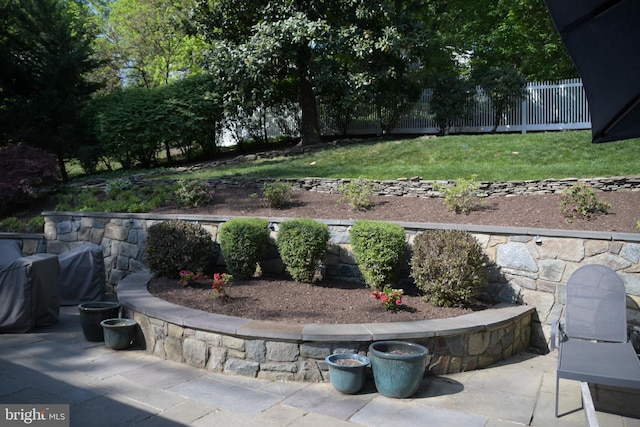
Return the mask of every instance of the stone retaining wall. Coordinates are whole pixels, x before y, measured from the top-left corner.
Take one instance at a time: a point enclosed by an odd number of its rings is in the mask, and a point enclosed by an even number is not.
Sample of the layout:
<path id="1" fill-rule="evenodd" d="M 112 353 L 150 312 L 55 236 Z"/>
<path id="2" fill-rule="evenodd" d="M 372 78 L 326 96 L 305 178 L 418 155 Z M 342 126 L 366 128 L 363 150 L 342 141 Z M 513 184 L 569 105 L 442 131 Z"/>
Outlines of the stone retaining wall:
<path id="1" fill-rule="evenodd" d="M 42 233 L 0 233 L 0 239 L 13 240 L 17 241 L 23 255 L 27 256 L 39 253 L 45 253 L 47 248 L 46 241 Z"/>
<path id="2" fill-rule="evenodd" d="M 631 178 L 625 177 L 615 177 L 611 178 L 604 178 L 584 179 L 570 178 L 559 180 L 533 180 L 498 182 L 480 182 L 480 187 L 476 194 L 482 197 L 490 197 L 524 195 L 554 194 L 559 193 L 579 182 L 584 183 L 600 191 L 640 190 L 640 177 Z M 442 191 L 437 190 L 439 186 L 448 187 L 456 184 L 455 180 L 442 181 L 424 180 L 419 177 L 414 177 L 388 181 L 372 180 L 376 187 L 375 195 L 382 196 L 427 197 L 443 197 Z M 347 179 L 304 178 L 302 179 L 281 179 L 280 181 L 291 183 L 292 188 L 334 194 L 338 194 L 340 186 L 351 181 Z M 208 180 L 214 188 L 251 188 L 262 189 L 265 183 L 278 181 L 274 179 L 250 179 L 238 177 L 215 179 Z"/>
<path id="3" fill-rule="evenodd" d="M 118 298 L 126 310 L 127 316 L 136 320 L 141 328 L 146 349 L 158 357 L 213 371 L 279 381 L 328 381 L 328 368 L 323 358 L 333 353 L 348 352 L 366 354 L 370 343 L 385 339 L 399 339 L 417 342 L 428 348 L 431 356 L 430 373 L 439 374 L 459 372 L 487 367 L 527 349 L 530 341 L 533 309 L 524 306 L 506 305 L 454 318 L 400 323 L 348 325 L 305 325 L 258 321 L 206 313 L 164 302 L 150 295 L 146 289 L 150 275 L 144 271 L 130 275 L 119 284 Z"/>
<path id="4" fill-rule="evenodd" d="M 406 230 L 409 245 L 417 233 L 433 228 L 452 228 L 468 230 L 477 238 L 490 260 L 495 263 L 491 276 L 490 294 L 499 301 L 531 305 L 537 309 L 536 321 L 541 326 L 534 329 L 533 344 L 538 347 L 545 347 L 549 337 L 550 325 L 561 316 L 564 305 L 564 287 L 571 273 L 583 264 L 596 263 L 607 265 L 619 273 L 627 287 L 630 324 L 640 325 L 640 233 L 608 233 L 460 225 L 409 223 L 400 223 Z M 231 218 L 226 217 L 183 215 L 78 213 L 51 212 L 45 214 L 46 252 L 60 253 L 87 241 L 100 244 L 104 252 L 108 286 L 112 290 L 127 275 L 144 269 L 144 258 L 146 230 L 155 222 L 176 219 L 200 223 L 216 241 L 218 226 Z M 330 230 L 330 246 L 324 261 L 324 272 L 326 276 L 350 280 L 362 280 L 350 248 L 348 231 L 353 221 L 326 221 Z M 261 261 L 263 271 L 279 273 L 285 271 L 274 244 L 270 252 L 271 258 Z M 272 219 L 273 228 L 277 229 L 280 219 Z M 407 266 L 404 277 L 408 280 Z"/>
<path id="5" fill-rule="evenodd" d="M 576 178 L 535 180 L 507 181 L 503 182 L 481 182 L 477 195 L 483 197 L 490 197 L 524 195 L 553 194 L 559 193 L 577 183 L 585 183 L 599 191 L 635 191 L 640 190 L 640 177 L 613 177 L 609 178 L 596 178 L 580 179 Z M 207 179 L 213 188 L 249 188 L 262 189 L 265 183 L 280 181 L 290 183 L 293 188 L 309 191 L 337 194 L 341 185 L 351 180 L 347 179 L 313 178 L 287 179 L 258 179 L 238 177 Z M 444 180 L 440 181 L 424 180 L 420 177 L 411 177 L 392 180 L 372 180 L 376 187 L 375 195 L 384 196 L 425 197 L 443 197 L 442 193 L 438 190 L 438 186 L 448 187 L 455 184 L 455 180 Z M 195 168 L 175 168 L 167 171 L 132 177 L 139 184 L 156 185 L 160 183 L 172 183 L 176 181 L 162 179 L 162 175 L 177 173 Z M 93 179 L 86 182 L 74 185 L 104 187 L 109 180 L 103 179 Z"/>

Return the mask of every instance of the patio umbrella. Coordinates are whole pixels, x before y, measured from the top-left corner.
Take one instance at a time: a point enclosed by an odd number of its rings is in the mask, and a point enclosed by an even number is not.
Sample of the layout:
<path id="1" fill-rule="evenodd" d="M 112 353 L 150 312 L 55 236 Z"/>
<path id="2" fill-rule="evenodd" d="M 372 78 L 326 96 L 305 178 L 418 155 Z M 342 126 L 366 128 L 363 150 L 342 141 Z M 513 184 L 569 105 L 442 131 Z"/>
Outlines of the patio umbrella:
<path id="1" fill-rule="evenodd" d="M 570 55 L 582 79 L 591 114 L 592 132 L 592 142 L 597 143 L 640 137 L 640 0 L 545 0 L 551 16 Z"/>

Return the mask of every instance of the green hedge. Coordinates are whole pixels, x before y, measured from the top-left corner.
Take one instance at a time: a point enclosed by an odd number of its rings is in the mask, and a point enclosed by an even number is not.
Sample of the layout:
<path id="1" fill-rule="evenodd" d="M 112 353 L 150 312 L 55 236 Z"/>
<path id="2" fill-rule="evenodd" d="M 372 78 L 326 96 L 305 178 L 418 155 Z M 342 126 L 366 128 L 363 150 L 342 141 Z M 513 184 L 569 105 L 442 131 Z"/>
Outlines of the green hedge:
<path id="1" fill-rule="evenodd" d="M 123 168 L 155 166 L 157 153 L 161 150 L 179 149 L 187 159 L 192 158 L 197 149 L 209 155 L 214 154 L 219 150 L 216 140 L 216 133 L 223 117 L 223 105 L 219 86 L 211 75 L 201 74 L 180 80 L 168 85 L 150 89 L 140 88 L 129 88 L 97 98 L 91 102 L 84 112 L 84 118 L 88 124 L 89 132 L 88 139 L 96 141 L 91 147 L 87 147 L 78 153 L 83 167 L 92 170 L 103 156 L 112 161 L 120 162 Z"/>
<path id="2" fill-rule="evenodd" d="M 212 239 L 210 234 L 199 225 L 192 223 L 176 220 L 165 222 L 159 222 L 149 227 L 147 236 L 145 257 L 150 271 L 159 276 L 173 278 L 178 278 L 180 270 L 189 270 L 195 272 L 206 272 L 215 262 L 218 252 L 218 247 Z"/>
<path id="3" fill-rule="evenodd" d="M 350 240 L 354 256 L 367 285 L 373 289 L 381 290 L 385 286 L 394 282 L 400 269 L 402 260 L 406 250 L 405 232 L 404 228 L 396 224 L 379 221 L 357 220 L 351 228 L 350 233 Z"/>
<path id="4" fill-rule="evenodd" d="M 329 235 L 328 226 L 312 219 L 295 219 L 281 223 L 278 232 L 277 245 L 280 255 L 287 270 L 295 280 L 308 283 L 312 282 L 316 269 L 326 252 Z"/>
<path id="5" fill-rule="evenodd" d="M 257 264 L 262 254 L 266 249 L 269 242 L 270 233 L 267 220 L 255 218 L 236 218 L 228 221 L 221 226 L 219 232 L 220 247 L 228 270 L 236 279 L 246 279 L 252 277 L 255 273 Z"/>

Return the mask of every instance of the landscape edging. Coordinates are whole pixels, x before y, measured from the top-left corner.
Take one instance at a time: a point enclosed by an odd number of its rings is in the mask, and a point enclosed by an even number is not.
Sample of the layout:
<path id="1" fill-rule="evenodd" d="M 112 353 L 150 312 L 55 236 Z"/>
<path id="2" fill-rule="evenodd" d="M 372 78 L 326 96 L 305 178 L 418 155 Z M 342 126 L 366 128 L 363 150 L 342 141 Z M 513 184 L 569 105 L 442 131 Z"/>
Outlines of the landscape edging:
<path id="1" fill-rule="evenodd" d="M 126 316 L 136 320 L 141 328 L 145 348 L 151 353 L 162 358 L 217 372 L 276 380 L 311 381 L 328 381 L 328 372 L 325 357 L 335 352 L 353 352 L 365 354 L 370 343 L 378 340 L 399 339 L 420 343 L 429 349 L 432 356 L 430 367 L 433 374 L 444 374 L 484 368 L 529 348 L 534 308 L 529 306 L 502 304 L 490 309 L 453 318 L 378 324 L 312 324 L 306 325 L 246 319 L 203 312 L 169 303 L 151 295 L 146 288 L 152 275 L 146 270 L 126 276 L 118 285 L 118 299 L 125 309 Z"/>

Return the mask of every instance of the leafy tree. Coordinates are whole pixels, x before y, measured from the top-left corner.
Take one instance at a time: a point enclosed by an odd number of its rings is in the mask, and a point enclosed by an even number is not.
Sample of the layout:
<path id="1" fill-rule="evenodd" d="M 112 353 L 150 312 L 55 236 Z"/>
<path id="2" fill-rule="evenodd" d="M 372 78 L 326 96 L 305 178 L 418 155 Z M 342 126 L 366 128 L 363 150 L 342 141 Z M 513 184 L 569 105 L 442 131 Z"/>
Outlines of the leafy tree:
<path id="1" fill-rule="evenodd" d="M 464 78 L 458 75 L 450 74 L 443 74 L 435 79 L 433 87 L 433 96 L 430 103 L 430 112 L 434 117 L 439 135 L 444 135 L 452 127 L 455 120 L 462 118 L 465 114 L 472 88 L 470 83 Z"/>
<path id="2" fill-rule="evenodd" d="M 192 158 L 196 149 L 200 149 L 204 154 L 210 157 L 219 151 L 216 137 L 221 127 L 223 112 L 223 101 L 224 95 L 214 77 L 207 73 L 203 73 L 181 79 L 168 85 L 155 89 L 160 92 L 161 104 L 156 125 L 160 133 L 157 138 L 168 143 L 164 146 L 180 149 L 186 158 Z M 168 151 L 166 157 L 171 158 Z"/>
<path id="3" fill-rule="evenodd" d="M 577 76 L 577 72 L 559 37 L 543 0 L 489 0 L 480 2 L 472 0 L 451 0 L 446 2 L 439 2 L 437 16 L 441 23 L 439 28 L 448 46 L 452 46 L 458 54 L 468 55 L 469 59 L 468 65 L 472 67 L 479 65 L 498 67 L 513 67 L 520 71 L 529 81 L 562 79 Z"/>
<path id="4" fill-rule="evenodd" d="M 103 57 L 110 59 L 110 69 L 123 79 L 126 85 L 131 84 L 148 88 L 165 84 L 187 75 L 201 72 L 205 47 L 203 40 L 195 35 L 188 35 L 182 23 L 189 18 L 188 14 L 193 8 L 194 0 L 116 0 L 102 11 L 103 23 L 103 34 L 96 42 Z"/>
<path id="5" fill-rule="evenodd" d="M 522 74 L 516 69 L 509 66 L 501 67 L 479 66 L 474 71 L 474 79 L 482 88 L 491 101 L 494 112 L 494 125 L 491 132 L 496 132 L 497 128 L 500 124 L 503 113 L 515 102 L 522 100 L 526 95 L 526 80 Z"/>
<path id="6" fill-rule="evenodd" d="M 91 94 L 98 87 L 85 78 L 86 74 L 96 67 L 97 63 L 92 57 L 91 41 L 93 36 L 87 17 L 89 12 L 83 3 L 72 0 L 0 0 L 0 15 L 4 21 L 0 32 L 0 143 L 25 142 L 55 154 L 62 177 L 66 182 L 65 160 L 73 155 L 78 146 L 82 144 L 82 124 L 79 113 Z"/>
<path id="7" fill-rule="evenodd" d="M 426 60 L 428 33 L 412 10 L 417 10 L 422 3 L 418 1 L 387 1 L 372 3 L 360 0 L 314 2 L 306 0 L 291 0 L 280 2 L 263 2 L 256 0 L 199 0 L 199 11 L 195 15 L 196 29 L 212 43 L 217 51 L 224 53 L 227 61 L 212 64 L 213 67 L 222 67 L 226 77 L 242 90 L 243 99 L 259 100 L 267 105 L 276 104 L 278 81 L 296 82 L 297 100 L 302 111 L 301 124 L 302 145 L 321 142 L 316 98 L 330 98 L 332 89 L 338 88 L 351 96 L 358 91 L 367 92 L 369 101 L 375 101 L 380 107 L 378 112 L 396 110 L 400 104 L 407 105 L 407 93 L 417 96 L 419 91 L 407 89 L 408 82 L 416 81 Z M 335 84 L 336 74 L 331 74 L 338 68 L 344 78 L 339 86 Z M 340 95 L 332 94 L 333 101 Z"/>

